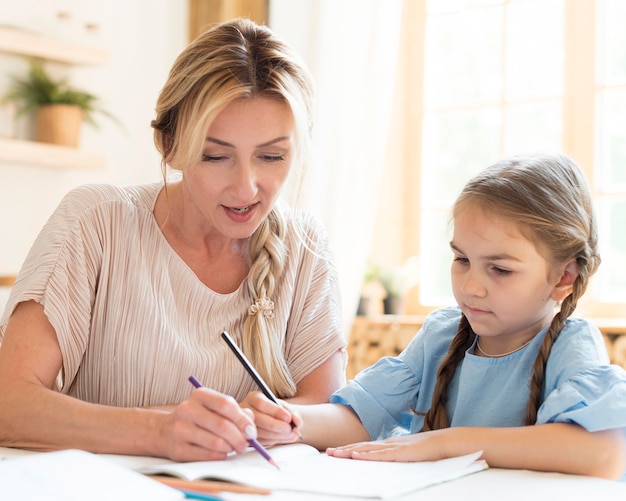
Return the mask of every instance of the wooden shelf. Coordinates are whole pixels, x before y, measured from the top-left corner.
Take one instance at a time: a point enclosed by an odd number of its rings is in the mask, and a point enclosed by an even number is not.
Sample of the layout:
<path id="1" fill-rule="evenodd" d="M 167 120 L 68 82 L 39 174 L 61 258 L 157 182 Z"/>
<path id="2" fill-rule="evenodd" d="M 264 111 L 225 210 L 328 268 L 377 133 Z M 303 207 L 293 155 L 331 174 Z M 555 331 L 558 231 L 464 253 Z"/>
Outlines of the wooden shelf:
<path id="1" fill-rule="evenodd" d="M 0 275 L 0 286 L 3 287 L 10 287 L 14 285 L 16 277 L 14 276 L 6 276 Z"/>
<path id="2" fill-rule="evenodd" d="M 104 158 L 102 155 L 68 147 L 42 143 L 38 142 L 9 139 L 0 138 L 0 162 L 26 164 L 40 166 L 64 168 L 91 168 L 95 169 L 104 167 Z"/>
<path id="3" fill-rule="evenodd" d="M 36 57 L 63 63 L 79 65 L 104 64 L 109 61 L 110 56 L 107 50 L 66 41 L 16 28 L 0 26 L 0 52 L 30 57 Z"/>

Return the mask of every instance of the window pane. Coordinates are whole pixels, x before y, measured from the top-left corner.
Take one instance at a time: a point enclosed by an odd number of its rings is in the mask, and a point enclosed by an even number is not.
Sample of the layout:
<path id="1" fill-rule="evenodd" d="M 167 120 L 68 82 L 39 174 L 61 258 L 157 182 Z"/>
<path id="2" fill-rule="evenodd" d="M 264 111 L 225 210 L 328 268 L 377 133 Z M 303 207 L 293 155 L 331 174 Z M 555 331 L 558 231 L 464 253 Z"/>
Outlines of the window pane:
<path id="1" fill-rule="evenodd" d="M 420 261 L 420 281 L 422 285 L 420 289 L 421 293 L 420 302 L 425 305 L 434 306 L 444 304 L 449 304 L 453 302 L 451 287 L 450 269 L 453 255 L 448 244 L 451 238 L 449 224 L 449 211 L 423 211 L 421 220 L 423 244 Z"/>
<path id="2" fill-rule="evenodd" d="M 450 206 L 465 182 L 473 175 L 497 158 L 500 144 L 501 113 L 497 107 L 484 109 L 426 113 L 424 119 L 424 132 L 422 174 L 422 203 L 426 208 Z"/>
<path id="3" fill-rule="evenodd" d="M 594 293 L 601 299 L 608 302 L 621 302 L 626 301 L 626 268 L 623 264 L 626 260 L 626 221 L 626 196 L 622 196 L 604 200 L 600 205 L 600 229 L 600 242 L 602 262 L 595 283 Z"/>
<path id="4" fill-rule="evenodd" d="M 429 13 L 435 13 L 448 12 L 467 8 L 468 7 L 497 4 L 502 4 L 506 0 L 426 0 L 426 8 Z"/>
<path id="5" fill-rule="evenodd" d="M 564 61 L 563 4 L 562 0 L 534 0 L 511 4 L 507 10 L 506 36 L 506 101 L 560 95 L 563 91 L 563 65 Z"/>
<path id="6" fill-rule="evenodd" d="M 600 73 L 603 82 L 611 84 L 617 80 L 623 80 L 626 76 L 626 31 L 624 28 L 624 20 L 626 20 L 626 3 L 622 0 L 604 0 L 604 2 L 599 2 L 604 5 L 603 14 L 600 18 L 603 24 L 599 31 L 603 36 L 602 43 L 603 47 L 602 56 L 603 67 Z"/>
<path id="7" fill-rule="evenodd" d="M 504 156 L 523 153 L 530 153 L 542 151 L 556 152 L 562 150 L 562 110 L 561 99 L 552 101 L 530 102 L 508 106 L 506 110 L 505 146 Z"/>
<path id="8" fill-rule="evenodd" d="M 620 191 L 626 191 L 626 87 L 621 88 L 608 89 L 601 95 L 602 103 L 598 106 L 601 110 L 601 132 L 602 144 L 600 152 L 601 162 L 601 172 L 600 176 L 601 188 L 603 192 Z"/>
<path id="9" fill-rule="evenodd" d="M 444 107 L 499 101 L 502 90 L 502 58 L 500 52 L 492 50 L 501 44 L 503 24 L 503 17 L 500 8 L 480 8 L 444 15 L 429 17 L 426 22 L 425 87 L 425 108 Z"/>

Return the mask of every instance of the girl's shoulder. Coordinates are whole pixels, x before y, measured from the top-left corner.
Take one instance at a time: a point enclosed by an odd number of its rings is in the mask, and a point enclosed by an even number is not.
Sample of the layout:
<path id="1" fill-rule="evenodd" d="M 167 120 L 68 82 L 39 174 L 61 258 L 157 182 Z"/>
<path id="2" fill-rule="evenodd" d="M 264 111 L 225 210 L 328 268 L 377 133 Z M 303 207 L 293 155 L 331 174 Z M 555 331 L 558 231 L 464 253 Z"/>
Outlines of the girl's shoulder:
<path id="1" fill-rule="evenodd" d="M 425 317 L 421 327 L 414 339 L 416 343 L 420 343 L 430 352 L 438 352 L 442 351 L 446 352 L 449 344 L 456 334 L 461 316 L 461 310 L 456 306 L 451 306 L 438 309 L 430 313 Z"/>
<path id="2" fill-rule="evenodd" d="M 428 314 L 424 319 L 422 329 L 426 332 L 448 331 L 448 330 L 452 329 L 456 332 L 461 316 L 461 309 L 457 306 L 451 306 L 438 309 Z"/>
<path id="3" fill-rule="evenodd" d="M 591 362 L 604 363 L 608 363 L 609 360 L 603 336 L 598 327 L 591 321 L 587 319 L 579 317 L 570 317 L 566 322 L 558 337 L 555 341 L 552 349 L 554 354 L 561 353 L 569 358 L 585 360 Z"/>

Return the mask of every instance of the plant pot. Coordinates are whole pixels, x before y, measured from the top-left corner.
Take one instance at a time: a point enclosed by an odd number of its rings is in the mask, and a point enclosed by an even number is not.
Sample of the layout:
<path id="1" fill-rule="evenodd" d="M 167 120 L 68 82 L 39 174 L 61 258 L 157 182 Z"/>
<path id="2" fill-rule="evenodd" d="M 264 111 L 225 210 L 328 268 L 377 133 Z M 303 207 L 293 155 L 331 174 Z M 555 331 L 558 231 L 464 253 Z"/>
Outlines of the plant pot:
<path id="1" fill-rule="evenodd" d="M 393 295 L 389 295 L 383 300 L 384 310 L 384 314 L 398 315 L 403 314 L 404 310 L 404 298 L 399 296 Z"/>
<path id="2" fill-rule="evenodd" d="M 41 106 L 37 112 L 37 126 L 36 141 L 71 147 L 77 147 L 79 141 L 80 131 L 83 119 L 83 112 L 80 106 L 64 104 L 53 104 Z"/>

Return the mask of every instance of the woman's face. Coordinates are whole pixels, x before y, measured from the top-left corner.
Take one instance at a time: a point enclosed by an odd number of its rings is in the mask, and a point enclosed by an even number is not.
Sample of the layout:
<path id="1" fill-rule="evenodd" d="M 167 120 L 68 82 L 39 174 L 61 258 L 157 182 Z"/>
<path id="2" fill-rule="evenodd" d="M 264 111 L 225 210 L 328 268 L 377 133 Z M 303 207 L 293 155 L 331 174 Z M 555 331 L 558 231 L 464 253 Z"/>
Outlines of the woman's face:
<path id="1" fill-rule="evenodd" d="M 230 104 L 217 116 L 206 133 L 202 157 L 199 162 L 184 169 L 183 186 L 186 207 L 205 233 L 215 232 L 227 238 L 238 239 L 246 238 L 252 234 L 273 208 L 290 171 L 293 153 L 294 120 L 289 106 L 282 101 L 261 97 L 238 99 Z"/>

